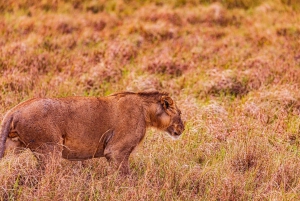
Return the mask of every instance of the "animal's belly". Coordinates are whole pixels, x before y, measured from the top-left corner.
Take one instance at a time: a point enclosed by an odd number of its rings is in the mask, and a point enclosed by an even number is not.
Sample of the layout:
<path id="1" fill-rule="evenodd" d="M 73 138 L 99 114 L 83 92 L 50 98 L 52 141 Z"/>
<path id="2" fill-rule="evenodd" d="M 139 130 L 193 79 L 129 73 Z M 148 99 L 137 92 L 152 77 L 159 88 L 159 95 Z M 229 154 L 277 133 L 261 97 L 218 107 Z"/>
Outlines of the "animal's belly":
<path id="1" fill-rule="evenodd" d="M 71 160 L 81 160 L 99 157 L 103 157 L 104 155 L 104 151 L 106 144 L 110 141 L 113 136 L 113 131 L 109 129 L 100 136 L 98 135 L 89 135 L 89 138 L 87 138 L 71 136 L 64 139 L 64 145 L 62 154 L 64 158 Z"/>
<path id="2" fill-rule="evenodd" d="M 92 158 L 101 157 L 103 156 L 104 150 L 103 145 L 97 145 L 93 143 L 88 146 L 85 144 L 77 145 L 77 146 L 73 144 L 72 145 L 68 145 L 68 143 L 66 143 L 63 149 L 63 150 L 62 154 L 63 158 L 70 160 L 83 160 Z"/>
<path id="3" fill-rule="evenodd" d="M 104 156 L 102 152 L 102 154 L 98 153 L 94 154 L 88 153 L 81 153 L 73 152 L 63 151 L 62 157 L 69 160 L 75 161 L 80 160 L 78 161 L 83 160 L 94 158 L 102 157 Z"/>

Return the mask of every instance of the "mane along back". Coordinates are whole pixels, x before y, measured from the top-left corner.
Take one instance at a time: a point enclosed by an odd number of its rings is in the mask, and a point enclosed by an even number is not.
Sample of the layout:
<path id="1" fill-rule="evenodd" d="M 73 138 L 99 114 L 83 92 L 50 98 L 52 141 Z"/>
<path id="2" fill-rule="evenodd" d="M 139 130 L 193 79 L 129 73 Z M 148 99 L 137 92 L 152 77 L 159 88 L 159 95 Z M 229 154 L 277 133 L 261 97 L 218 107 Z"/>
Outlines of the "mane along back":
<path id="1" fill-rule="evenodd" d="M 168 95 L 170 94 L 166 92 L 152 91 L 147 91 L 135 92 L 123 91 L 125 92 L 121 92 L 115 93 L 109 96 L 121 96 L 121 97 L 129 95 L 136 95 L 144 97 L 148 97 L 155 98 L 160 97 L 164 95 Z"/>
<path id="2" fill-rule="evenodd" d="M 168 95 L 170 94 L 166 92 L 152 91 L 146 91 L 144 92 L 138 92 L 137 94 L 141 96 L 157 96 Z"/>

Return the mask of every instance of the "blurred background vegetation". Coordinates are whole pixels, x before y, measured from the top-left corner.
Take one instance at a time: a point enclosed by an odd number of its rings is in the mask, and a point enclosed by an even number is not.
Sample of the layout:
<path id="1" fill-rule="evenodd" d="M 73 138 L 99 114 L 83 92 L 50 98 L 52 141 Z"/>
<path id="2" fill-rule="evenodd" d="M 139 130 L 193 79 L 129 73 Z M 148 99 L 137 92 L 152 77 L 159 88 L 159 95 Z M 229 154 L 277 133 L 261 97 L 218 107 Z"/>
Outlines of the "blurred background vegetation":
<path id="1" fill-rule="evenodd" d="M 285 5 L 290 6 L 295 9 L 299 9 L 300 4 L 298 0 L 165 0 L 167 1 L 161 0 L 107 0 L 109 1 L 101 0 L 60 0 L 62 1 L 54 0 L 20 0 L 16 1 L 12 0 L 0 1 L 0 12 L 12 12 L 18 10 L 28 11 L 28 9 L 33 8 L 37 8 L 41 9 L 45 11 L 54 11 L 63 10 L 74 9 L 82 11 L 91 11 L 95 13 L 106 11 L 114 11 L 119 8 L 120 5 L 122 5 L 123 9 L 135 9 L 139 7 L 144 6 L 148 4 L 154 4 L 159 6 L 168 5 L 173 7 L 186 6 L 207 5 L 213 3 L 221 3 L 225 7 L 230 9 L 235 8 L 250 9 L 256 6 L 258 6 L 264 3 L 273 3 Z"/>
<path id="2" fill-rule="evenodd" d="M 0 200 L 186 200 L 300 200 L 300 16 L 298 0 L 198 0 L 137 0 L 94 1 L 82 0 L 1 0 L 0 5 L 0 114 L 2 118 L 8 110 L 22 101 L 35 97 L 94 96 L 105 96 L 117 91 L 161 90 L 169 92 L 182 111 L 187 128 L 179 140 L 173 142 L 158 131 L 150 129 L 145 138 L 130 159 L 132 176 L 124 180 L 107 174 L 109 167 L 104 159 L 87 160 L 84 166 L 80 163 L 56 159 L 47 167 L 46 174 L 39 173 L 35 159 L 29 151 L 18 156 L 9 155 L 0 161 Z"/>

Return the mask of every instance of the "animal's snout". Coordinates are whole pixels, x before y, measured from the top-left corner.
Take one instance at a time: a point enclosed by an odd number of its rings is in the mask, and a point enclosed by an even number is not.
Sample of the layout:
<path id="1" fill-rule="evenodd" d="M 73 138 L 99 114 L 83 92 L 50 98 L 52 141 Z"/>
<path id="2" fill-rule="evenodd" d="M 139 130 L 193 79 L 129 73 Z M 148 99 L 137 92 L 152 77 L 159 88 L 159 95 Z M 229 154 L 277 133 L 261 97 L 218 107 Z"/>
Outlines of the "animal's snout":
<path id="1" fill-rule="evenodd" d="M 185 125 L 181 122 L 175 126 L 175 130 L 176 130 L 175 134 L 177 135 L 181 135 L 185 129 L 184 126 Z"/>
<path id="2" fill-rule="evenodd" d="M 185 128 L 184 124 L 182 120 L 180 120 L 179 126 L 182 131 L 182 133 L 185 129 Z"/>

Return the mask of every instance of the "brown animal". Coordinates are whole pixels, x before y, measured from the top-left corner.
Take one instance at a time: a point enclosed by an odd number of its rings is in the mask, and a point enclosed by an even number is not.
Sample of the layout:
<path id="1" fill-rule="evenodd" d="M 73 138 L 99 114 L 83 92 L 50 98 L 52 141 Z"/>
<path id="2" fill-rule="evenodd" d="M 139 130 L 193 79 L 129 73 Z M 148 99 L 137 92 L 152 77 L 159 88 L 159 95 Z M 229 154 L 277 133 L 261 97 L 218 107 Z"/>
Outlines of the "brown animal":
<path id="1" fill-rule="evenodd" d="M 121 92 L 103 98 L 91 97 L 42 98 L 32 99 L 24 102 L 16 106 L 8 112 L 3 119 L 0 142 L 0 159 L 4 154 L 5 147 L 19 148 L 20 147 L 31 149 L 35 153 L 41 153 L 40 155 L 49 155 L 48 151 L 58 150 L 63 158 L 71 160 L 82 160 L 104 156 L 107 160 L 111 162 L 125 174 L 129 174 L 129 168 L 128 159 L 130 154 L 143 138 L 147 127 L 154 127 L 167 132 L 174 137 L 181 135 L 184 130 L 184 125 L 181 119 L 181 112 L 178 108 L 173 100 L 167 94 L 156 91 L 135 93 L 131 92 Z"/>

